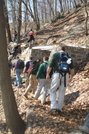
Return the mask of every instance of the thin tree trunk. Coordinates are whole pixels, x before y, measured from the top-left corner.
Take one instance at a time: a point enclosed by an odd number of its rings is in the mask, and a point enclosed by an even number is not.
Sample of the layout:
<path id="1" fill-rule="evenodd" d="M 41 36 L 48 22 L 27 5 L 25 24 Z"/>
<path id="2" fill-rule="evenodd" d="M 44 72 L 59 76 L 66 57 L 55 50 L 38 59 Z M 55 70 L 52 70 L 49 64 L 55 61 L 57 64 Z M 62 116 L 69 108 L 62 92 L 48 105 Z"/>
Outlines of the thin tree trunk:
<path id="1" fill-rule="evenodd" d="M 60 5 L 61 13 L 63 13 L 63 9 L 62 0 L 59 0 Z"/>
<path id="2" fill-rule="evenodd" d="M 74 0 L 75 8 L 77 7 L 76 0 Z"/>
<path id="3" fill-rule="evenodd" d="M 25 19 L 24 24 L 25 22 L 25 27 L 24 32 L 26 32 L 27 24 L 27 8 L 25 7 L 26 8 L 25 13 Z M 28 4 L 28 0 L 26 0 L 27 5 Z"/>
<path id="4" fill-rule="evenodd" d="M 25 128 L 25 124 L 23 120 L 21 118 L 18 112 L 16 103 L 13 91 L 11 84 L 10 72 L 8 64 L 7 52 L 6 41 L 5 25 L 4 10 L 3 11 L 4 0 L 0 0 L 0 48 L 1 46 L 0 53 L 0 87 L 2 99 L 2 102 L 3 106 L 6 119 L 6 121 L 8 125 L 8 127 L 9 127 L 13 134 L 24 134 Z"/>
<path id="5" fill-rule="evenodd" d="M 57 14 L 57 0 L 55 0 L 55 14 Z"/>
<path id="6" fill-rule="evenodd" d="M 52 16 L 54 16 L 54 13 L 51 2 L 48 0 L 47 1 L 48 3 L 50 8 L 50 12 L 52 12 Z"/>
<path id="7" fill-rule="evenodd" d="M 5 18 L 5 22 L 6 26 L 5 24 L 6 28 L 6 29 L 8 37 L 8 43 L 12 41 L 11 35 L 9 22 L 8 17 L 7 4 L 6 5 L 4 1 L 4 12 Z"/>
<path id="8" fill-rule="evenodd" d="M 18 18 L 18 31 L 17 40 L 17 44 L 20 43 L 20 37 L 21 25 L 21 1 L 23 0 L 19 0 L 19 6 L 18 15 L 19 13 Z"/>
<path id="9" fill-rule="evenodd" d="M 38 15 L 37 4 L 37 0 L 33 0 L 33 6 L 35 19 L 36 26 L 37 28 L 35 29 L 39 30 L 40 28 L 40 24 Z"/>
<path id="10" fill-rule="evenodd" d="M 85 26 L 86 36 L 88 36 L 88 25 L 87 27 L 88 23 L 88 17 L 87 4 L 87 0 L 85 0 L 85 14 L 86 12 L 85 19 Z"/>

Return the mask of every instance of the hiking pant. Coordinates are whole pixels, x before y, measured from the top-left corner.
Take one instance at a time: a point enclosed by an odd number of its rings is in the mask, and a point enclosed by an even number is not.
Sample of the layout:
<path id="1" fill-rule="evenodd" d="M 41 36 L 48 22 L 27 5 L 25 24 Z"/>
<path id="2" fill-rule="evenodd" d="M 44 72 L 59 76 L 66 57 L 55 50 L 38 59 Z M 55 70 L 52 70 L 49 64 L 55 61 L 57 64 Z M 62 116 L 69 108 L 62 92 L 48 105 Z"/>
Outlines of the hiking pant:
<path id="1" fill-rule="evenodd" d="M 84 125 L 88 127 L 89 129 L 89 113 L 86 118 L 86 121 Z"/>
<path id="2" fill-rule="evenodd" d="M 49 81 L 45 79 L 39 79 L 39 80 L 38 84 L 37 89 L 34 96 L 37 100 L 40 95 L 41 90 L 43 89 L 43 96 L 41 100 L 41 103 L 45 103 L 47 92 L 49 90 L 50 86 L 50 79 Z"/>
<path id="3" fill-rule="evenodd" d="M 25 73 L 25 80 L 26 78 L 25 83 L 25 88 L 27 88 L 29 84 L 29 78 L 30 74 L 29 73 Z"/>
<path id="4" fill-rule="evenodd" d="M 34 43 L 34 40 L 31 40 L 29 43 L 29 48 L 31 48 Z"/>
<path id="5" fill-rule="evenodd" d="M 20 87 L 21 85 L 21 76 L 20 76 L 22 72 L 22 69 L 16 69 L 16 79 L 14 83 L 14 85 Z"/>
<path id="6" fill-rule="evenodd" d="M 14 43 L 17 39 L 17 36 L 14 36 Z"/>
<path id="7" fill-rule="evenodd" d="M 33 92 L 34 93 L 35 93 L 37 86 L 36 75 L 30 74 L 29 81 L 29 85 L 27 86 L 25 94 L 27 95 L 28 92 L 32 90 Z"/>
<path id="8" fill-rule="evenodd" d="M 62 109 L 63 104 L 64 102 L 64 98 L 66 87 L 64 85 L 64 77 L 59 73 L 57 72 L 53 74 L 51 83 L 50 94 L 51 105 L 51 109 L 57 109 L 61 111 Z M 69 74 L 67 72 L 66 77 L 66 85 L 69 77 Z M 58 102 L 56 99 L 57 96 L 56 91 L 58 88 Z"/>

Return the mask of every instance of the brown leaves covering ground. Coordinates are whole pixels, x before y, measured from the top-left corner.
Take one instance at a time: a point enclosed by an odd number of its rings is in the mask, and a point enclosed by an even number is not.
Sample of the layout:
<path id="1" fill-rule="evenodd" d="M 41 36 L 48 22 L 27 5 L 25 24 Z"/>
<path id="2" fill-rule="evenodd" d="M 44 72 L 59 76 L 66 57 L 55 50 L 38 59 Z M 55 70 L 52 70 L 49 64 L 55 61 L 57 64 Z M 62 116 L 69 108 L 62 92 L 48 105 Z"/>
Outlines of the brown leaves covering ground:
<path id="1" fill-rule="evenodd" d="M 50 110 L 50 100 L 48 96 L 46 101 L 48 102 L 48 103 L 44 105 L 41 104 L 39 100 L 35 100 L 31 93 L 29 93 L 28 98 L 27 100 L 23 95 L 25 91 L 24 85 L 23 83 L 23 87 L 18 89 L 12 85 L 13 87 L 19 112 L 19 113 L 24 120 L 25 122 L 26 120 L 26 112 L 29 107 L 34 107 L 35 121 L 34 125 L 32 127 L 32 133 L 35 134 L 68 134 L 73 131 L 78 130 L 78 126 L 84 124 L 86 115 L 89 113 L 89 77 L 87 74 L 86 76 L 88 69 L 88 65 L 89 63 L 85 64 L 81 63 L 79 67 L 84 71 L 77 72 L 72 81 L 68 86 L 65 96 L 65 102 L 64 104 L 62 113 L 59 115 L 58 114 L 52 115 L 48 114 L 48 110 Z M 0 134 L 11 134 L 10 130 L 8 128 L 5 120 L 4 113 L 1 100 L 1 95 L 0 97 L 0 119 Z"/>

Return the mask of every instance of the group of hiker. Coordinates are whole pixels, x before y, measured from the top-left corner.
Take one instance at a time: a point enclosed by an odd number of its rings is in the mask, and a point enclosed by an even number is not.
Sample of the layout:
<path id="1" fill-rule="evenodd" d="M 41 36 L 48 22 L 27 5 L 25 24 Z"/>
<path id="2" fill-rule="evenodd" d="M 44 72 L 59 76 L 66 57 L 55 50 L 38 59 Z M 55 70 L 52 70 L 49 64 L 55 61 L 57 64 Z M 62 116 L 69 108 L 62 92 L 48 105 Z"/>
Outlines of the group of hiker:
<path id="1" fill-rule="evenodd" d="M 27 99 L 28 97 L 28 93 L 33 94 L 34 98 L 37 99 L 38 99 L 41 94 L 41 90 L 42 91 L 42 95 L 41 102 L 43 104 L 47 103 L 46 100 L 47 93 L 49 92 L 51 104 L 51 109 L 47 112 L 50 114 L 55 114 L 55 113 L 59 114 L 62 112 L 62 108 L 63 106 L 65 93 L 67 85 L 67 84 L 71 82 L 74 75 L 74 67 L 72 58 L 70 57 L 63 46 L 59 46 L 57 49 L 57 52 L 53 54 L 50 60 L 50 62 L 48 57 L 43 57 L 43 61 L 40 59 L 34 62 L 32 57 L 29 58 L 29 62 L 28 60 L 24 66 L 24 63 L 21 63 L 22 61 L 17 55 L 14 69 L 16 73 L 16 79 L 14 83 L 14 85 L 18 87 L 19 89 L 21 86 L 21 75 L 22 71 L 24 75 L 26 80 L 25 81 L 25 87 L 26 89 L 24 95 Z M 80 126 L 79 129 L 82 131 L 89 133 L 89 116 L 88 114 L 86 122 L 84 126 Z M 20 62 L 23 67 L 21 69 L 20 64 Z"/>
<path id="2" fill-rule="evenodd" d="M 34 58 L 30 57 L 29 61 L 27 61 L 25 65 L 24 65 L 23 61 L 18 57 L 20 56 L 16 56 L 16 61 L 14 66 L 14 70 L 16 74 L 16 79 L 14 83 L 14 85 L 18 87 L 19 89 L 21 86 L 21 73 L 23 73 L 25 77 L 26 81 L 25 82 L 25 87 L 26 89 L 24 94 L 27 99 L 28 95 L 29 92 L 30 94 L 31 90 L 34 95 L 34 98 L 38 99 L 40 95 L 41 91 L 42 91 L 43 96 L 40 103 L 45 104 L 46 100 L 46 96 L 49 90 L 50 92 L 51 110 L 50 109 L 49 113 L 59 112 L 58 113 L 62 111 L 63 101 L 64 103 L 64 98 L 66 87 L 68 82 L 71 82 L 72 78 L 74 74 L 74 70 L 73 61 L 66 51 L 65 52 L 65 47 L 58 47 L 57 50 L 58 52 L 54 54 L 53 55 L 50 60 L 50 62 L 48 57 L 43 57 L 43 63 L 41 60 L 37 61 L 33 61 L 33 59 Z M 58 96 L 58 101 L 56 101 L 56 92 L 58 89 L 58 93 L 59 92 L 57 96 Z M 65 70 L 64 71 L 62 70 L 61 69 L 61 68 Z"/>
<path id="3" fill-rule="evenodd" d="M 34 43 L 35 40 L 34 35 L 35 35 L 33 30 L 32 29 L 29 31 L 27 31 L 23 37 L 27 37 L 28 35 L 28 39 L 29 47 L 30 49 Z M 16 30 L 14 32 L 14 42 L 18 41 L 17 40 L 17 36 L 18 34 Z"/>

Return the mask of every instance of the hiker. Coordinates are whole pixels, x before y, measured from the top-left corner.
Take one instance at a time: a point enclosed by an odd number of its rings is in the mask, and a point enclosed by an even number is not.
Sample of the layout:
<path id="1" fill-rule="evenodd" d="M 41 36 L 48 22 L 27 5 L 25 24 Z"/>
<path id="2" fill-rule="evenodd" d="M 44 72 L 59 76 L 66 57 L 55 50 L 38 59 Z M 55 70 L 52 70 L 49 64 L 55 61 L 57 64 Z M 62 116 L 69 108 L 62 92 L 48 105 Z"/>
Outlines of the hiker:
<path id="1" fill-rule="evenodd" d="M 19 52 L 21 55 L 21 46 L 20 45 L 16 45 L 13 49 L 11 55 L 12 53 L 12 57 L 16 56 Z"/>
<path id="2" fill-rule="evenodd" d="M 29 80 L 30 72 L 28 71 L 30 67 L 31 69 L 31 63 L 33 63 L 33 58 L 31 57 L 30 56 L 29 61 L 27 61 L 25 66 L 23 72 L 25 75 L 26 80 L 25 81 L 25 87 L 26 89 L 29 84 Z"/>
<path id="3" fill-rule="evenodd" d="M 21 86 L 21 76 L 20 76 L 22 72 L 24 67 L 24 62 L 18 57 L 20 56 L 16 56 L 16 60 L 15 64 L 14 71 L 16 74 L 16 80 L 14 81 L 14 85 L 18 87 L 19 89 Z"/>
<path id="4" fill-rule="evenodd" d="M 38 70 L 37 73 L 36 77 L 38 84 L 37 89 L 35 93 L 34 98 L 38 99 L 38 98 L 40 95 L 40 93 L 43 87 L 43 96 L 41 100 L 41 103 L 44 104 L 46 99 L 47 91 L 49 90 L 50 86 L 50 81 L 52 80 L 47 81 L 49 80 L 46 80 L 46 72 L 44 75 L 44 71 L 46 67 L 46 65 L 48 65 L 49 64 L 48 59 L 48 57 L 44 57 L 43 60 L 44 62 L 40 65 Z"/>
<path id="5" fill-rule="evenodd" d="M 33 61 L 33 63 L 31 63 L 32 67 L 29 78 L 29 83 L 28 87 L 27 87 L 25 92 L 24 95 L 27 99 L 27 96 L 28 92 L 32 91 L 33 95 L 35 92 L 37 87 L 36 74 L 38 70 L 38 66 L 39 68 L 37 61 Z"/>
<path id="6" fill-rule="evenodd" d="M 44 63 L 43 62 L 43 60 L 39 59 L 37 60 L 38 66 L 39 69 L 40 64 Z"/>
<path id="7" fill-rule="evenodd" d="M 50 109 L 49 113 L 56 113 L 54 112 L 60 113 L 62 111 L 62 107 L 64 102 L 64 97 L 67 83 L 72 81 L 72 78 L 74 74 L 73 60 L 72 62 L 71 58 L 68 59 L 70 59 L 68 64 L 66 64 L 70 67 L 69 68 L 68 72 L 64 73 L 63 71 L 63 74 L 60 70 L 60 58 L 63 53 L 63 55 L 67 54 L 66 55 L 68 54 L 65 52 L 65 47 L 58 47 L 57 50 L 58 52 L 52 55 L 49 66 L 47 70 L 47 72 L 46 79 L 49 80 L 50 78 L 49 73 L 50 75 L 50 73 L 53 68 L 53 72 L 54 72 L 52 76 L 52 78 L 50 90 L 50 94 L 51 106 L 51 111 Z M 56 92 L 58 88 L 58 101 L 56 101 Z M 70 70 L 70 74 L 69 76 L 69 72 Z M 65 65 L 64 68 L 65 70 Z"/>
<path id="8" fill-rule="evenodd" d="M 44 63 L 43 62 L 43 60 L 39 59 L 36 61 L 40 64 Z"/>
<path id="9" fill-rule="evenodd" d="M 27 37 L 27 36 L 30 31 L 26 31 L 24 35 L 23 34 L 23 38 Z"/>
<path id="10" fill-rule="evenodd" d="M 29 41 L 29 48 L 31 48 L 34 43 L 35 38 L 34 37 L 34 33 L 32 29 L 31 29 L 29 33 L 28 34 L 29 38 L 28 43 Z"/>
<path id="11" fill-rule="evenodd" d="M 15 31 L 14 34 L 14 43 L 17 39 L 17 31 Z"/>
<path id="12" fill-rule="evenodd" d="M 86 120 L 84 125 L 83 126 L 79 126 L 79 128 L 82 132 L 89 133 L 89 114 L 86 116 Z"/>

